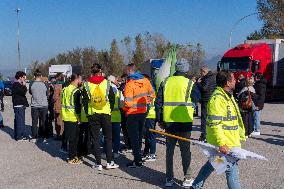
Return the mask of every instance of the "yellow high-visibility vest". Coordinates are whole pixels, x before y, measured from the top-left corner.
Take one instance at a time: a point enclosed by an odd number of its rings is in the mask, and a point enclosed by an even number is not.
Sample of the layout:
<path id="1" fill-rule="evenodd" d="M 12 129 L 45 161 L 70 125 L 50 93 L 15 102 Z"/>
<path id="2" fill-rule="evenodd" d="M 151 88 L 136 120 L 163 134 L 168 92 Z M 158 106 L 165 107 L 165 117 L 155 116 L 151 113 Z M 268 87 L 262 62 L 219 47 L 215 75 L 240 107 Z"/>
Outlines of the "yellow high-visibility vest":
<path id="1" fill-rule="evenodd" d="M 234 147 L 240 147 L 241 145 L 240 140 L 245 140 L 245 131 L 244 126 L 240 112 L 237 104 L 234 99 L 233 94 L 230 98 L 223 89 L 218 86 L 213 93 L 207 105 L 206 131 L 206 136 L 207 142 L 211 144 L 216 146 L 220 146 L 227 145 L 229 148 Z"/>
<path id="2" fill-rule="evenodd" d="M 153 99 L 152 100 L 150 105 L 150 109 L 147 116 L 148 119 L 155 119 L 156 118 L 156 114 L 154 102 L 155 102 L 155 98 Z"/>
<path id="3" fill-rule="evenodd" d="M 172 76 L 168 78 L 167 78 L 164 83 L 164 95 L 163 114 L 163 118 L 164 122 L 178 122 L 182 123 L 193 122 L 193 116 L 194 110 L 192 102 L 190 97 L 194 82 L 183 76 Z"/>
<path id="4" fill-rule="evenodd" d="M 62 90 L 61 99 L 62 106 L 61 109 L 62 120 L 64 121 L 77 122 L 76 112 L 75 111 L 74 96 L 75 92 L 79 90 L 78 88 L 71 84 L 67 87 L 66 87 Z"/>
<path id="5" fill-rule="evenodd" d="M 122 107 L 122 103 L 121 105 L 120 101 L 122 94 L 122 92 L 118 90 L 117 91 L 115 95 L 115 101 L 114 108 L 111 114 L 111 122 L 120 123 L 121 121 L 121 115 L 120 108 Z"/>
<path id="6" fill-rule="evenodd" d="M 90 101 L 91 97 L 91 96 L 96 87 L 99 86 L 102 91 L 105 92 L 105 96 L 107 101 L 106 105 L 101 109 L 97 109 L 91 106 L 89 102 L 88 105 L 88 114 L 91 115 L 96 114 L 94 113 L 101 114 L 106 114 L 111 115 L 110 102 L 109 104 L 108 96 L 110 88 L 110 84 L 108 80 L 104 79 L 100 84 L 94 84 L 90 82 L 85 82 L 84 84 L 85 90 L 86 88 L 88 95 Z"/>

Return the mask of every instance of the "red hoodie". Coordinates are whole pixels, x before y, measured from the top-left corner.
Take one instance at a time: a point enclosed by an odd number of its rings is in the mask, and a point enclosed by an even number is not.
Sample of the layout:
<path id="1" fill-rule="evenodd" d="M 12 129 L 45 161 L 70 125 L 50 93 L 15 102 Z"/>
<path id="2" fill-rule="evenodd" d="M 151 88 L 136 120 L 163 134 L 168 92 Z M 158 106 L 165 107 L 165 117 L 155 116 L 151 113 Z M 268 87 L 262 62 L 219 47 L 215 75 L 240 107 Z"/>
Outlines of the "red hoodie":
<path id="1" fill-rule="evenodd" d="M 88 81 L 94 84 L 99 84 L 106 78 L 102 76 L 93 76 L 91 77 L 90 77 Z"/>

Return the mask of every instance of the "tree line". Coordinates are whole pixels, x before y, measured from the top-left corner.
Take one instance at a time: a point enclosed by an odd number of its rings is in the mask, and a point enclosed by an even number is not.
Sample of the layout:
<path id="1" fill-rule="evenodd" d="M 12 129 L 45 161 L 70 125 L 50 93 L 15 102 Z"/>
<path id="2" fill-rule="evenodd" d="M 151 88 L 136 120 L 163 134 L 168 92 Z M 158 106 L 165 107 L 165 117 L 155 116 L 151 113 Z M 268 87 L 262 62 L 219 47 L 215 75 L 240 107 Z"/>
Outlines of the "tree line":
<path id="1" fill-rule="evenodd" d="M 68 51 L 60 53 L 44 62 L 34 61 L 30 64 L 31 75 L 37 69 L 43 72 L 44 77 L 48 75 L 48 69 L 50 65 L 68 64 L 75 65 L 81 65 L 84 76 L 90 76 L 90 68 L 93 63 L 98 63 L 102 65 L 105 73 L 119 76 L 123 74 L 124 64 L 133 63 L 139 67 L 143 62 L 153 58 L 165 58 L 168 52 L 173 45 L 175 45 L 177 49 L 177 57 L 178 59 L 182 57 L 188 59 L 191 69 L 190 74 L 197 74 L 200 67 L 204 64 L 205 52 L 201 44 L 200 43 L 194 44 L 189 42 L 184 44 L 173 43 L 166 39 L 162 34 L 146 32 L 142 34 L 138 34 L 133 38 L 127 36 L 120 40 L 113 39 L 109 49 L 102 50 L 98 50 L 93 47 L 78 48 L 78 47 Z"/>
<path id="2" fill-rule="evenodd" d="M 270 39 L 274 39 L 279 38 L 283 39 L 284 37 L 284 1 L 282 0 L 257 0 L 257 10 L 259 15 L 259 19 L 263 22 L 262 28 L 260 30 L 256 30 L 246 37 L 251 40 L 265 39 L 263 38 Z"/>

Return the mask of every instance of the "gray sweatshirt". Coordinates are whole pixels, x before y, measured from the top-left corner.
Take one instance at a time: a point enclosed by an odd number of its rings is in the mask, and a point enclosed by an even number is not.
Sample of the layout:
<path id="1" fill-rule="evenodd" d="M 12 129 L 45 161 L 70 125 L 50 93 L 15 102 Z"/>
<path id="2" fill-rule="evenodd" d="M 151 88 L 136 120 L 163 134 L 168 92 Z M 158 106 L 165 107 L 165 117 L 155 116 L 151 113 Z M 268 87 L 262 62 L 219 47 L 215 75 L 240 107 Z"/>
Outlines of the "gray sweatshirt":
<path id="1" fill-rule="evenodd" d="M 48 91 L 47 87 L 43 82 L 39 81 L 35 81 L 31 84 L 30 91 L 30 92 L 32 96 L 31 101 L 31 107 L 35 107 L 39 108 L 44 107 L 48 107 L 48 103 L 47 96 Z"/>

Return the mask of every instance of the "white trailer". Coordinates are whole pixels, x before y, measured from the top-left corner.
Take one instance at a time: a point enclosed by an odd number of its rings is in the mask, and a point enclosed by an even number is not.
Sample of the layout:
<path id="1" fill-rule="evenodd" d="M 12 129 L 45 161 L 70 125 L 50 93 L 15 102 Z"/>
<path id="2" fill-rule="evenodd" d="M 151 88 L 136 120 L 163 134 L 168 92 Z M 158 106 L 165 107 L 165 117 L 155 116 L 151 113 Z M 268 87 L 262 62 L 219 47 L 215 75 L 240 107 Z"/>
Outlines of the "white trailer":
<path id="1" fill-rule="evenodd" d="M 51 65 L 49 68 L 49 77 L 54 76 L 58 73 L 62 73 L 64 76 L 68 78 L 69 77 L 73 74 L 81 74 L 81 66 L 79 65 L 72 65 L 68 64 L 65 64 L 61 65 Z"/>

